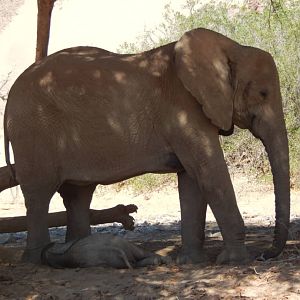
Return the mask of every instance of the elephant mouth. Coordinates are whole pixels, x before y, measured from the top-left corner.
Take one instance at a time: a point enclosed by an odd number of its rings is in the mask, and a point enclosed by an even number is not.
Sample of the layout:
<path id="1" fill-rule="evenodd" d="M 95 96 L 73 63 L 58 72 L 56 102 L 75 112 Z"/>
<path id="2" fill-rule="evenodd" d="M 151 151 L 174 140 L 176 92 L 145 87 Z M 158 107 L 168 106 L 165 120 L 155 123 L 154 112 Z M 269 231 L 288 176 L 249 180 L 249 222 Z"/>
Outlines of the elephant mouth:
<path id="1" fill-rule="evenodd" d="M 219 129 L 219 135 L 225 136 L 229 136 L 233 134 L 234 132 L 234 123 L 232 123 L 231 128 L 228 130 Z"/>
<path id="2" fill-rule="evenodd" d="M 254 137 L 262 141 L 263 142 L 262 136 L 261 135 L 257 129 L 257 123 L 259 122 L 257 116 L 253 115 L 252 114 L 250 121 L 250 123 L 249 130 Z"/>

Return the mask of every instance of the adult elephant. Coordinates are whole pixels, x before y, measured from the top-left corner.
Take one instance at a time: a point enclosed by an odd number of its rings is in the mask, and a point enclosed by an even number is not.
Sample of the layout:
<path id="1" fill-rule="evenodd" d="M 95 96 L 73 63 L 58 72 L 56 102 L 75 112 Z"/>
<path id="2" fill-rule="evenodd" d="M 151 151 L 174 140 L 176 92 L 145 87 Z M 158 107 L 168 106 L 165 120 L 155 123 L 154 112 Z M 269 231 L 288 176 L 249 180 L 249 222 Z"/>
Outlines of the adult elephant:
<path id="1" fill-rule="evenodd" d="M 158 173 L 177 172 L 178 176 L 182 221 L 182 237 L 183 249 L 178 261 L 200 261 L 204 259 L 203 247 L 205 216 L 207 203 L 211 207 L 222 233 L 225 246 L 217 261 L 240 263 L 248 260 L 248 254 L 244 244 L 245 235 L 244 224 L 238 209 L 233 188 L 219 141 L 219 132 L 227 132 L 233 124 L 250 130 L 254 136 L 262 140 L 268 153 L 274 179 L 276 214 L 275 234 L 272 248 L 263 253 L 265 258 L 277 256 L 282 250 L 287 240 L 290 201 L 288 142 L 283 113 L 278 74 L 271 55 L 259 49 L 241 45 L 218 33 L 200 28 L 185 33 L 179 41 L 140 54 L 128 55 L 119 55 L 98 48 L 80 47 L 62 50 L 29 67 L 15 82 L 9 94 L 4 121 L 7 165 L 11 165 L 9 157 L 9 141 L 12 145 L 15 161 L 15 175 L 24 195 L 27 210 L 28 228 L 27 248 L 23 257 L 32 262 L 39 262 L 41 249 L 50 242 L 46 219 L 50 199 L 57 190 L 62 194 L 68 214 L 67 240 L 85 236 L 90 233 L 88 209 L 96 184 L 110 184 L 134 176 L 150 172 Z"/>

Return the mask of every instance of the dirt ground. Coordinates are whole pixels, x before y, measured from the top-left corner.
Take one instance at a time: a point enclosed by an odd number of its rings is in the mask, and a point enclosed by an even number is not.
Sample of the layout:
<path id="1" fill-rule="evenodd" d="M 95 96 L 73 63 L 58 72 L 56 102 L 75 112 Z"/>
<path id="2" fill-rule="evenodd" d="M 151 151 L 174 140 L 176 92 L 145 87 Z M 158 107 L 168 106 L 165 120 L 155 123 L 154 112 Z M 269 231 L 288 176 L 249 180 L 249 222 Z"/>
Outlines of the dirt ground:
<path id="1" fill-rule="evenodd" d="M 292 222 L 290 233 L 291 237 L 283 254 L 272 261 L 263 262 L 255 261 L 245 266 L 218 266 L 214 262 L 222 247 L 222 240 L 213 216 L 209 210 L 207 217 L 206 247 L 210 262 L 204 265 L 176 265 L 160 266 L 129 270 L 119 270 L 96 267 L 85 269 L 53 269 L 49 267 L 21 263 L 19 259 L 25 244 L 8 241 L 0 245 L 0 299 L 300 299 L 300 191 L 293 191 L 291 212 Z M 97 209 L 111 207 L 117 204 L 135 204 L 139 207 L 138 213 L 134 215 L 138 228 L 133 232 L 125 233 L 125 237 L 146 248 L 164 255 L 168 254 L 174 257 L 180 248 L 180 212 L 177 192 L 175 185 L 151 194 L 136 196 L 128 190 L 116 191 L 107 187 L 98 189 L 92 207 Z M 240 210 L 247 226 L 247 246 L 252 254 L 257 254 L 270 245 L 274 222 L 274 199 L 272 187 L 266 184 L 258 184 L 242 176 L 232 176 Z M 0 194 L 0 217 L 26 214 L 20 191 L 13 190 Z M 51 211 L 62 210 L 62 201 L 56 196 L 51 205 Z"/>

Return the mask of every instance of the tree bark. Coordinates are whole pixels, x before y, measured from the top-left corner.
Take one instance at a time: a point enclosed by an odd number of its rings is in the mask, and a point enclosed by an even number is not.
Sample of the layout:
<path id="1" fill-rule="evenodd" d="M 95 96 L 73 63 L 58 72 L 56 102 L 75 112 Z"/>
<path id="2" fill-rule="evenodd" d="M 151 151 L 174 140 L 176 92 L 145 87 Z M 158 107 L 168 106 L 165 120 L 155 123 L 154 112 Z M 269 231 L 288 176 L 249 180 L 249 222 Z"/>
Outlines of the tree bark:
<path id="1" fill-rule="evenodd" d="M 55 0 L 37 0 L 38 7 L 37 34 L 36 58 L 36 61 L 40 61 L 42 59 L 47 56 L 50 33 L 51 15 Z"/>
<path id="2" fill-rule="evenodd" d="M 122 224 L 126 230 L 134 230 L 134 218 L 128 214 L 138 211 L 135 205 L 131 204 L 126 206 L 122 205 L 118 205 L 112 208 L 101 210 L 90 210 L 90 221 L 91 225 L 110 223 L 117 222 Z M 7 233 L 18 232 L 27 230 L 26 225 L 26 216 L 20 216 L 14 217 L 0 218 L 0 233 Z M 67 223 L 67 216 L 65 211 L 48 214 L 48 224 L 49 228 L 54 227 L 65 226 Z"/>

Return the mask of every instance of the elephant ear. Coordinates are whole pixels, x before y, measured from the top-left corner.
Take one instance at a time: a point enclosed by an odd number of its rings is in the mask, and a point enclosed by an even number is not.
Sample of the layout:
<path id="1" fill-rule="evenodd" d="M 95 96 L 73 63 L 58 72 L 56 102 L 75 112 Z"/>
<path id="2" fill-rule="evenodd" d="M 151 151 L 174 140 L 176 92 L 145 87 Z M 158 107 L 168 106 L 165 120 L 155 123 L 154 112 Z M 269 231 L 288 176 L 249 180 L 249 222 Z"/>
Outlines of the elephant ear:
<path id="1" fill-rule="evenodd" d="M 234 85 L 230 61 L 226 54 L 228 46 L 235 42 L 215 32 L 204 29 L 195 29 L 184 34 L 180 40 L 175 44 L 175 63 L 177 74 L 184 86 L 197 100 L 200 103 L 205 114 L 211 121 L 216 126 L 220 129 L 226 131 L 230 129 L 232 125 Z"/>

